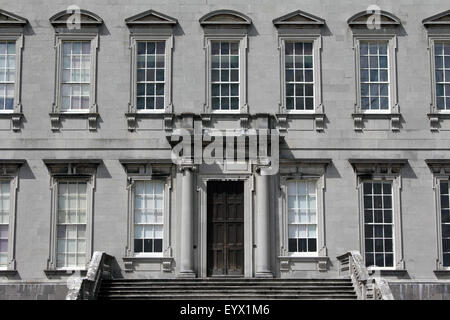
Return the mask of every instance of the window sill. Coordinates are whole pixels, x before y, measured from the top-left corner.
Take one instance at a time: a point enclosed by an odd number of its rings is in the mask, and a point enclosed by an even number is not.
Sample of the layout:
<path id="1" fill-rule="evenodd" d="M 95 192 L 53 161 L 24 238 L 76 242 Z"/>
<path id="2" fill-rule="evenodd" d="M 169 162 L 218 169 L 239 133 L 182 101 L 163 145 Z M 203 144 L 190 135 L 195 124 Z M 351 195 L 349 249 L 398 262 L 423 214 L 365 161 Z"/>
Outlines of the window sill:
<path id="1" fill-rule="evenodd" d="M 51 130 L 54 132 L 60 131 L 61 129 L 61 119 L 64 118 L 83 118 L 87 119 L 89 131 L 96 131 L 97 129 L 97 124 L 99 116 L 99 114 L 95 112 L 59 112 L 55 113 L 50 113 L 51 126 Z"/>
<path id="2" fill-rule="evenodd" d="M 48 269 L 43 272 L 48 276 L 64 276 L 64 275 L 68 276 L 72 275 L 76 273 L 81 273 L 82 276 L 86 275 L 87 271 L 86 269 Z"/>
<path id="3" fill-rule="evenodd" d="M 408 278 L 408 273 L 406 269 L 381 269 L 371 268 L 373 269 L 368 269 L 369 274 L 372 275 L 376 273 L 383 277 L 389 277 Z"/>
<path id="4" fill-rule="evenodd" d="M 433 271 L 438 278 L 441 278 L 450 279 L 450 269 L 438 269 Z"/>
<path id="5" fill-rule="evenodd" d="M 430 121 L 430 130 L 433 132 L 439 132 L 441 127 L 441 122 L 444 120 L 449 120 L 450 118 L 450 111 L 438 111 L 431 113 L 427 114 L 428 117 Z"/>
<path id="6" fill-rule="evenodd" d="M 18 274 L 17 270 L 10 270 L 4 269 L 0 269 L 0 276 L 14 276 Z"/>
<path id="7" fill-rule="evenodd" d="M 352 117 L 354 121 L 354 130 L 358 132 L 364 131 L 365 125 L 365 120 L 390 120 L 390 130 L 394 132 L 398 132 L 401 128 L 401 114 L 397 112 L 384 111 L 386 112 L 366 112 L 352 113 Z"/>
<path id="8" fill-rule="evenodd" d="M 164 130 L 167 132 L 173 132 L 173 123 L 174 113 L 168 113 L 163 110 L 160 112 L 131 112 L 124 114 L 127 119 L 128 131 L 133 132 L 137 131 L 137 125 L 138 119 L 163 119 L 164 123 Z"/>
<path id="9" fill-rule="evenodd" d="M 21 130 L 22 125 L 22 121 L 24 117 L 23 113 L 18 112 L 14 112 L 13 109 L 11 112 L 7 111 L 9 112 L 1 111 L 0 114 L 0 119 L 11 119 L 11 127 L 12 131 L 17 132 Z"/>
<path id="10" fill-rule="evenodd" d="M 296 111 L 294 112 L 288 112 L 280 114 L 276 114 L 277 126 L 276 126 L 280 133 L 282 137 L 286 136 L 289 130 L 289 124 L 290 120 L 311 119 L 313 122 L 314 130 L 318 132 L 323 132 L 325 128 L 325 114 L 317 112 L 300 112 Z"/>
<path id="11" fill-rule="evenodd" d="M 134 256 L 130 257 L 123 257 L 122 259 L 124 262 L 125 272 L 131 272 L 135 271 L 136 264 L 148 264 L 161 263 L 161 270 L 164 272 L 169 272 L 169 273 L 173 271 L 173 263 L 174 259 L 173 257 L 155 256 Z"/>
<path id="12" fill-rule="evenodd" d="M 317 270 L 321 272 L 325 272 L 328 268 L 328 264 L 330 260 L 328 256 L 305 256 L 293 255 L 290 255 L 286 256 L 279 256 L 278 258 L 280 262 L 280 271 L 283 272 L 290 271 L 291 269 L 291 265 L 293 262 L 304 263 L 316 263 L 317 265 Z"/>

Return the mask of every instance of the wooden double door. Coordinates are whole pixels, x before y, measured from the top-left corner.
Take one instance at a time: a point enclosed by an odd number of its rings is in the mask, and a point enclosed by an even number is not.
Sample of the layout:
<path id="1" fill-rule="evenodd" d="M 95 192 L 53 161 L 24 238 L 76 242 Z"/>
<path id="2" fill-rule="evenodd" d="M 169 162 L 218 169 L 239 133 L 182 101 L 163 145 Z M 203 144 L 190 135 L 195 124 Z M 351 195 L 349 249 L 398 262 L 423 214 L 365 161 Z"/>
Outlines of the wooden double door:
<path id="1" fill-rule="evenodd" d="M 208 193 L 207 202 L 208 220 L 207 231 L 208 229 L 207 241 L 208 257 L 207 261 L 208 267 L 208 276 L 214 277 L 217 276 L 244 276 L 244 182 L 240 181 L 235 182 L 227 181 L 212 181 L 207 184 Z"/>

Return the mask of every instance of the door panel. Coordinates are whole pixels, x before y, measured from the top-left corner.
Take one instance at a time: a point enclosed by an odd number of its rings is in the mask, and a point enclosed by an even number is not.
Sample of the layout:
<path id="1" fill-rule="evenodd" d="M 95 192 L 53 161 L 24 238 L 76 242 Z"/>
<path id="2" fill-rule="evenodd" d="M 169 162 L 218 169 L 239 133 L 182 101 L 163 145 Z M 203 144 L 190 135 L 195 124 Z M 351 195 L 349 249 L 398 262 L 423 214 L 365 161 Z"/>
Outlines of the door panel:
<path id="1" fill-rule="evenodd" d="M 244 186 L 243 182 L 208 182 L 208 276 L 243 276 L 244 272 L 244 204 Z"/>

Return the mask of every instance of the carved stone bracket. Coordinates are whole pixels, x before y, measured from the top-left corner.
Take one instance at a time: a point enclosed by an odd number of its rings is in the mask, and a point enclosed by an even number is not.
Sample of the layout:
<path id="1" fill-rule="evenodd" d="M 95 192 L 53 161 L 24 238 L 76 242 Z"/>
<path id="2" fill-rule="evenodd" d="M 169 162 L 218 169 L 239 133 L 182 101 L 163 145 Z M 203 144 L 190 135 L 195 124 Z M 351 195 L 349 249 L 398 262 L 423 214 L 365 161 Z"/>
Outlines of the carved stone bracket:
<path id="1" fill-rule="evenodd" d="M 244 128 L 244 129 L 249 127 L 249 124 L 250 118 L 249 114 L 241 114 L 240 117 L 240 123 L 242 128 Z"/>
<path id="2" fill-rule="evenodd" d="M 23 114 L 21 113 L 15 113 L 11 115 L 12 129 L 15 132 L 17 132 L 21 130 L 21 125 L 23 117 Z"/>
<path id="3" fill-rule="evenodd" d="M 0 114 L 0 118 L 6 118 L 6 119 L 10 118 L 11 120 L 11 128 L 14 132 L 18 132 L 21 130 L 21 126 L 23 118 L 23 113 L 19 112 L 16 112 L 12 113 L 6 113 Z"/>
<path id="4" fill-rule="evenodd" d="M 96 131 L 98 122 L 99 114 L 97 113 L 75 114 L 54 113 L 50 113 L 51 129 L 53 132 L 57 132 L 61 130 L 61 119 L 64 117 L 78 117 L 85 118 L 87 119 L 88 127 L 89 131 Z"/>
<path id="5" fill-rule="evenodd" d="M 353 113 L 352 115 L 354 122 L 354 130 L 357 132 L 363 132 L 364 130 L 364 120 L 367 119 L 382 119 L 380 120 L 386 119 L 390 120 L 390 127 L 392 132 L 399 132 L 401 127 L 401 114 L 399 113 L 374 114 L 363 113 Z"/>
<path id="6" fill-rule="evenodd" d="M 288 131 L 288 122 L 287 124 L 288 115 L 286 114 L 278 114 L 276 115 L 277 125 L 277 129 L 279 130 L 280 136 L 280 137 L 284 137 L 287 135 Z"/>
<path id="7" fill-rule="evenodd" d="M 319 114 L 315 114 L 315 128 L 317 132 L 321 132 L 324 131 L 325 118 L 325 114 L 321 113 Z"/>
<path id="8" fill-rule="evenodd" d="M 88 123 L 89 131 L 96 131 L 97 129 L 97 123 L 98 117 L 99 115 L 95 113 L 90 113 L 88 117 Z"/>
<path id="9" fill-rule="evenodd" d="M 172 114 L 165 114 L 164 117 L 164 130 L 168 133 L 174 132 L 173 131 L 173 123 L 174 115 Z"/>
<path id="10" fill-rule="evenodd" d="M 132 132 L 136 131 L 137 124 L 137 120 L 136 115 L 135 113 L 128 113 L 130 114 L 126 114 L 127 121 L 128 127 L 128 131 Z"/>
<path id="11" fill-rule="evenodd" d="M 427 115 L 430 121 L 430 130 L 433 132 L 439 132 L 441 127 L 441 122 L 445 120 L 450 120 L 450 114 L 442 113 L 429 113 Z"/>

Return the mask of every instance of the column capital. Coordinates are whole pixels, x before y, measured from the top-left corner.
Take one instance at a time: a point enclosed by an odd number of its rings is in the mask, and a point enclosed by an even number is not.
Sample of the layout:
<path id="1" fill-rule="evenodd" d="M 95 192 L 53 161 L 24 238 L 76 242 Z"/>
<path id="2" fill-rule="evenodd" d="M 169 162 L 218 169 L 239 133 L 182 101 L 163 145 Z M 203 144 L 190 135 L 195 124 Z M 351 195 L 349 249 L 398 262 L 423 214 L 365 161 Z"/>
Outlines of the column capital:
<path id="1" fill-rule="evenodd" d="M 271 162 L 269 158 L 260 158 L 254 165 L 254 172 L 258 174 L 261 174 L 261 171 L 267 169 L 269 169 L 271 165 Z"/>
<path id="2" fill-rule="evenodd" d="M 198 166 L 193 164 L 181 164 L 179 165 L 178 166 L 178 171 L 180 172 L 184 172 L 188 170 L 189 171 L 194 172 L 198 171 Z"/>

